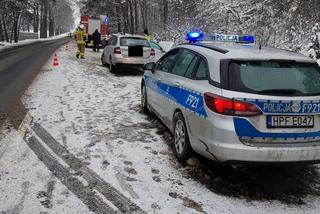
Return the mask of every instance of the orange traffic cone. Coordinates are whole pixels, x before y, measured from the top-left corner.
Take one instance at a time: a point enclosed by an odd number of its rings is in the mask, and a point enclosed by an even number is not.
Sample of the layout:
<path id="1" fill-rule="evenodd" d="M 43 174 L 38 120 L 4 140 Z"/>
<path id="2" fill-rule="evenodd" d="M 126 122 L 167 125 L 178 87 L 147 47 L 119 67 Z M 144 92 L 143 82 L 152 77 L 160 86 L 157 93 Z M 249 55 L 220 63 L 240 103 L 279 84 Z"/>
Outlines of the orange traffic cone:
<path id="1" fill-rule="evenodd" d="M 56 53 L 55 52 L 53 66 L 55 67 L 59 66 L 58 57 Z"/>

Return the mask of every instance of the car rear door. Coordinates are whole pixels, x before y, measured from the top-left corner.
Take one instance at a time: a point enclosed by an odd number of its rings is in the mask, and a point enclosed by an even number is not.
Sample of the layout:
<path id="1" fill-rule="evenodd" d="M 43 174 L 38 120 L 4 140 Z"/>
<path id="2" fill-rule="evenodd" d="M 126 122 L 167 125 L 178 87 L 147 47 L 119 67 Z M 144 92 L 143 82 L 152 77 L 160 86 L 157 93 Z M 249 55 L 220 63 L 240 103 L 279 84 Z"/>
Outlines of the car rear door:
<path id="1" fill-rule="evenodd" d="M 185 74 L 185 78 L 183 88 L 180 93 L 180 98 L 182 102 L 187 110 L 187 114 L 184 115 L 190 129 L 190 136 L 195 136 L 200 140 L 203 136 L 203 131 L 207 128 L 204 125 L 203 121 L 207 117 L 207 113 L 205 109 L 204 105 L 203 93 L 207 91 L 209 87 L 212 88 L 208 81 L 209 72 L 207 63 L 206 59 L 202 56 L 197 54 L 197 55 Z"/>
<path id="2" fill-rule="evenodd" d="M 196 90 L 191 90 L 192 81 L 190 81 L 190 77 L 194 69 L 198 62 L 199 58 L 195 52 L 186 49 L 182 49 L 182 50 L 178 57 L 174 66 L 173 67 L 171 72 L 166 74 L 163 82 L 168 86 L 166 91 L 169 99 L 163 104 L 165 107 L 163 112 L 165 120 L 168 124 L 172 124 L 173 115 L 175 110 L 178 109 L 182 110 L 187 109 L 192 111 L 196 111 L 196 106 L 200 99 L 198 94 Z"/>

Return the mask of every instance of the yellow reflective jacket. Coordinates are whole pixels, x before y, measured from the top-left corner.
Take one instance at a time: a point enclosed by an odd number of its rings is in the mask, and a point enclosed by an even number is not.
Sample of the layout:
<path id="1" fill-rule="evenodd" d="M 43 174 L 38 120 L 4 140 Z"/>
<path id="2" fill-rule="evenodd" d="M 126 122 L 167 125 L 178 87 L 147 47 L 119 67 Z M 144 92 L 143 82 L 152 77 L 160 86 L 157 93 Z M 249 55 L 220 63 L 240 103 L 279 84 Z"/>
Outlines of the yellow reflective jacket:
<path id="1" fill-rule="evenodd" d="M 77 44 L 85 44 L 86 37 L 86 33 L 82 30 L 81 29 L 77 29 L 76 34 L 76 38 Z"/>
<path id="2" fill-rule="evenodd" d="M 148 40 L 149 41 L 151 41 L 152 38 L 150 34 L 144 34 L 144 38 Z"/>

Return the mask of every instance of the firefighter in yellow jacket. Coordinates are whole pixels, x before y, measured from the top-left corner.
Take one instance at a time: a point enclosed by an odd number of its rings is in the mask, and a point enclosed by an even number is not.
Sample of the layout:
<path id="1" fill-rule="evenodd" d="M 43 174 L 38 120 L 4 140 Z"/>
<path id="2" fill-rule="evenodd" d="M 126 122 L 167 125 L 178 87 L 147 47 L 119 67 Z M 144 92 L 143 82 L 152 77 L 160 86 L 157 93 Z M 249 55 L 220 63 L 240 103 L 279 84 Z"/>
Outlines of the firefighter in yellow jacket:
<path id="1" fill-rule="evenodd" d="M 85 46 L 86 34 L 84 30 L 84 25 L 82 24 L 77 28 L 76 33 L 76 35 L 75 35 L 78 48 L 76 55 L 77 59 L 78 58 L 84 59 L 85 51 Z"/>

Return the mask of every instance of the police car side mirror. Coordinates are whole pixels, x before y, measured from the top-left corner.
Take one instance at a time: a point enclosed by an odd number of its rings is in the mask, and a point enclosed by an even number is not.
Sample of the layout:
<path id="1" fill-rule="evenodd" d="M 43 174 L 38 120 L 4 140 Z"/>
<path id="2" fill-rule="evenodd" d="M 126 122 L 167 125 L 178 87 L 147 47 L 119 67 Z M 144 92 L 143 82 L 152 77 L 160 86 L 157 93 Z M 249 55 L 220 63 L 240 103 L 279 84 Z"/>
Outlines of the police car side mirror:
<path id="1" fill-rule="evenodd" d="M 151 63 L 148 63 L 143 66 L 143 70 L 148 70 L 152 72 L 153 74 L 155 71 L 156 64 L 153 62 L 149 62 Z"/>

